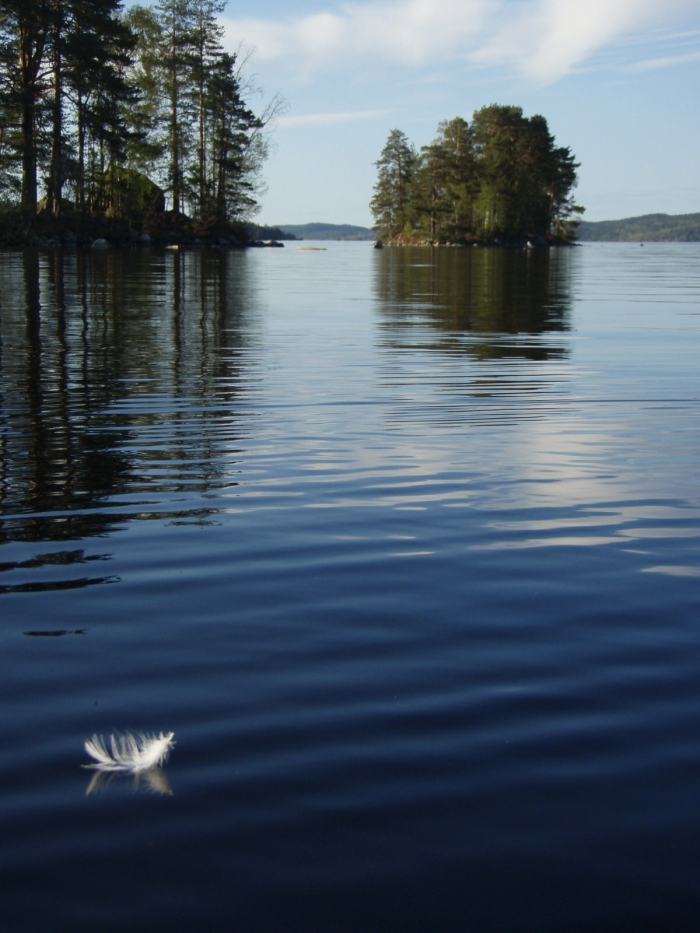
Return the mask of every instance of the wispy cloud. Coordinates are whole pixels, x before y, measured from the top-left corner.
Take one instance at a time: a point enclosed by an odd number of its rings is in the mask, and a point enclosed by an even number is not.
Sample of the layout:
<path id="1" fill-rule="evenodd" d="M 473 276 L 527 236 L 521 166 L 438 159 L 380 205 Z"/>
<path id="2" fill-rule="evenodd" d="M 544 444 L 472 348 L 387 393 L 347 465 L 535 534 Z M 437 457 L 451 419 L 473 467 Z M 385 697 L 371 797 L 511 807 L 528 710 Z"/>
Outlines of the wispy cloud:
<path id="1" fill-rule="evenodd" d="M 700 50 L 694 52 L 678 55 L 664 56 L 637 62 L 629 66 L 629 70 L 638 71 L 654 70 L 673 66 L 689 62 L 700 60 Z"/>
<path id="2" fill-rule="evenodd" d="M 604 47 L 639 29 L 680 20 L 699 9 L 696 0 L 599 0 L 386 0 L 375 3 L 347 3 L 337 12 L 324 12 L 278 20 L 258 18 L 227 19 L 224 24 L 232 42 L 242 40 L 257 47 L 260 59 L 293 58 L 303 70 L 322 71 L 345 66 L 373 63 L 418 67 L 434 64 L 448 56 L 488 66 L 510 66 L 532 79 L 545 82 L 557 80 Z"/>
<path id="3" fill-rule="evenodd" d="M 276 118 L 275 125 L 288 127 L 314 125 L 329 125 L 368 120 L 387 116 L 392 111 L 385 109 L 378 109 L 374 110 L 333 112 L 326 112 L 296 115 L 287 115 Z"/>

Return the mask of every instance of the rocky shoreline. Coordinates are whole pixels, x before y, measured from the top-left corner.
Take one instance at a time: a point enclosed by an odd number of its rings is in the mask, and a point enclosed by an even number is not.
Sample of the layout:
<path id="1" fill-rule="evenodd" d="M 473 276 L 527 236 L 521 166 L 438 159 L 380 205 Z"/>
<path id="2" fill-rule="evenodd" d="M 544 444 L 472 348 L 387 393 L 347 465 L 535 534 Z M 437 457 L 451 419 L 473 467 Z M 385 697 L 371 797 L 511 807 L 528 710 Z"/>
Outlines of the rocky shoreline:
<path id="1" fill-rule="evenodd" d="M 181 249 L 233 249 L 283 247 L 284 243 L 274 240 L 253 239 L 245 223 L 231 225 L 228 229 L 214 233 L 201 231 L 184 215 L 167 212 L 137 223 L 128 223 L 121 220 L 98 219 L 71 212 L 60 219 L 42 213 L 28 221 L 17 214 L 0 214 L 0 249 L 9 250 L 40 249 L 44 250 L 109 249 L 139 249 L 158 248 Z"/>
<path id="2" fill-rule="evenodd" d="M 382 238 L 376 241 L 377 248 L 386 247 L 420 247 L 443 248 L 459 248 L 478 247 L 491 248 L 496 247 L 522 249 L 529 249 L 546 248 L 558 246 L 570 246 L 577 245 L 575 241 L 551 234 L 544 236 L 538 235 L 511 237 L 502 237 L 491 239 L 462 239 L 447 242 L 425 238 L 419 238 L 400 235 L 396 237 Z"/>

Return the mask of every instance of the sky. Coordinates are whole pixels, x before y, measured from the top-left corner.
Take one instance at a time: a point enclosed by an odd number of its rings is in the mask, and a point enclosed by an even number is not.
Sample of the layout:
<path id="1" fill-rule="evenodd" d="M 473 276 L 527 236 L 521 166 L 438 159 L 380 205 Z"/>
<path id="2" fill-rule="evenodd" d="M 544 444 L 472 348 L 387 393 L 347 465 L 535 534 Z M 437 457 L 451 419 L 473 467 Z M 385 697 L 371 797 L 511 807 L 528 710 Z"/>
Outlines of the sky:
<path id="1" fill-rule="evenodd" d="M 253 49 L 247 72 L 264 91 L 252 100 L 259 109 L 278 92 L 286 99 L 286 109 L 270 129 L 270 156 L 264 172 L 267 184 L 258 221 L 271 224 L 346 223 L 369 226 L 373 220 L 368 206 L 376 179 L 376 163 L 390 130 L 400 128 L 418 148 L 434 139 L 439 121 L 459 116 L 469 119 L 474 110 L 492 103 L 521 105 L 526 116 L 544 114 L 559 145 L 570 146 L 580 164 L 577 201 L 586 207 L 585 220 L 615 219 L 655 212 L 700 213 L 700 0 L 319 0 L 266 0 L 265 4 L 230 0 L 222 20 L 228 50 Z"/>

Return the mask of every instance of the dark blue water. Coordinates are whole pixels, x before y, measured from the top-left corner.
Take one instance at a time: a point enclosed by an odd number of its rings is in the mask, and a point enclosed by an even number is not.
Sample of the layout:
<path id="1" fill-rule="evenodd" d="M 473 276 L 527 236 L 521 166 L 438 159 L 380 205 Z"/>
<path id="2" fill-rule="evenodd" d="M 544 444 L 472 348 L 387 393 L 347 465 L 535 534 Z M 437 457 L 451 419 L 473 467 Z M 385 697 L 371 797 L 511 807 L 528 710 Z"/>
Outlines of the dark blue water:
<path id="1" fill-rule="evenodd" d="M 1 254 L 0 263 L 0 924 L 1 933 L 195 933 L 482 933 L 684 933 L 698 929 L 700 892 L 700 247 L 693 245 L 604 245 L 557 251 L 373 250 L 366 244 L 327 244 L 327 251 L 268 250 L 228 253 Z M 92 780 L 83 741 L 123 730 L 175 733 L 176 746 L 160 780 Z"/>

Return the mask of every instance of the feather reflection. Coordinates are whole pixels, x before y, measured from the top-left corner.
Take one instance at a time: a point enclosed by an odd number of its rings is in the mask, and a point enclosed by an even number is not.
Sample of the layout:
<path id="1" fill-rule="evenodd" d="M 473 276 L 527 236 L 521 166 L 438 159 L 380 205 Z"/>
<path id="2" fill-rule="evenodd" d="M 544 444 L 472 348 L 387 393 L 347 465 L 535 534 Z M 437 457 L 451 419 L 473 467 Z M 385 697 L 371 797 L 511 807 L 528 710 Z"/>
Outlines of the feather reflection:
<path id="1" fill-rule="evenodd" d="M 105 790 L 115 779 L 120 779 L 131 776 L 134 792 L 141 789 L 155 794 L 172 796 L 173 792 L 166 774 L 161 768 L 152 768 L 151 770 L 130 775 L 125 772 L 106 771 L 96 770 L 92 776 L 86 790 L 86 796 Z"/>

